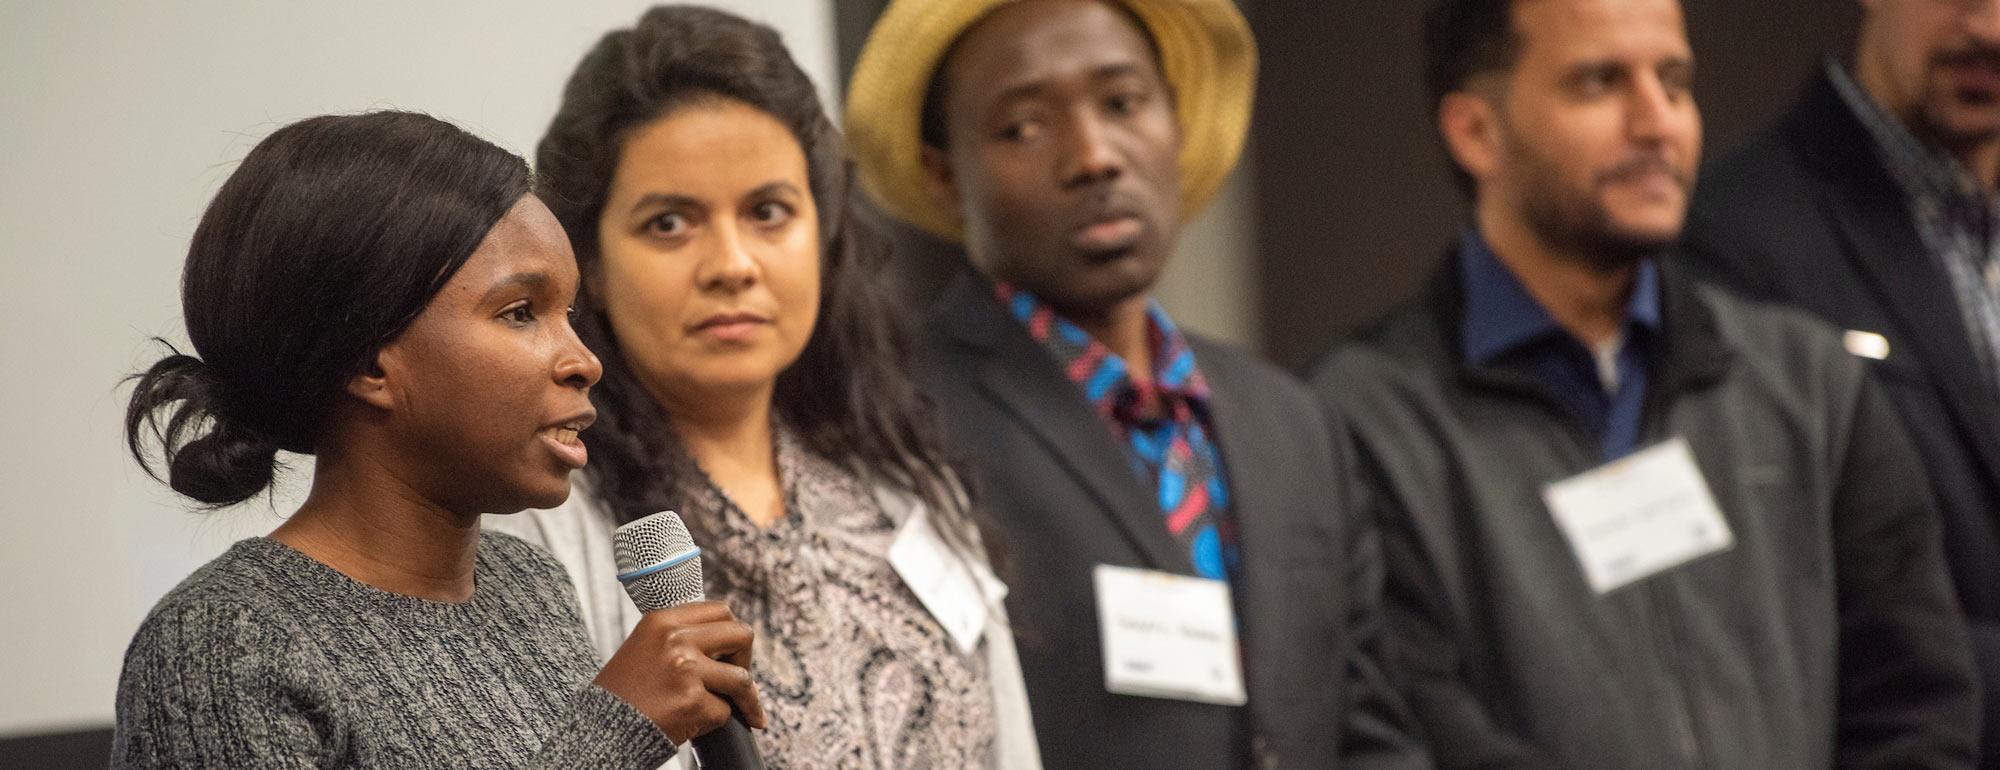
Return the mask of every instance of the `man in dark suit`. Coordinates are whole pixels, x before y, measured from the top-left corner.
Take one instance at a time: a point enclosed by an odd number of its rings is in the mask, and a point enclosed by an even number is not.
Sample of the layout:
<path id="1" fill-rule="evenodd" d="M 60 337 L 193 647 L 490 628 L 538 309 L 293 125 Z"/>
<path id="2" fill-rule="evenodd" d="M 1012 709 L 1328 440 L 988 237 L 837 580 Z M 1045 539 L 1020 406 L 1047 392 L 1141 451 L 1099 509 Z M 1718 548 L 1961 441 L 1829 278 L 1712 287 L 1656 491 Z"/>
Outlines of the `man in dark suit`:
<path id="1" fill-rule="evenodd" d="M 918 375 L 975 472 L 980 508 L 998 536 L 1012 619 L 1044 761 L 1052 767 L 1426 766 L 1376 666 L 1375 638 L 1380 559 L 1360 522 L 1351 468 L 1335 446 L 1321 411 L 1301 384 L 1248 354 L 1181 332 L 1148 294 L 1173 246 L 1178 224 L 1212 194 L 1239 152 L 1249 112 L 1255 52 L 1241 17 L 1226 0 L 1121 5 L 1093 0 L 901 0 L 879 20 L 852 80 L 847 119 L 866 185 L 891 213 L 965 244 L 971 266 L 943 291 L 925 317 L 926 359 Z M 1156 635 L 1154 629 L 1208 627 L 1241 640 L 1211 652 L 1150 658 L 1133 648 L 1201 647 L 1208 632 Z M 1217 688 L 1138 681 L 1198 673 Z"/>
<path id="2" fill-rule="evenodd" d="M 2000 767 L 2000 402 L 1995 378 L 2000 375 L 2000 209 L 1993 190 L 2000 175 L 2000 1 L 1879 0 L 1870 3 L 1851 64 L 1828 60 L 1781 122 L 1705 168 L 1690 211 L 1685 252 L 1695 269 L 1752 297 L 1786 302 L 1817 314 L 1843 329 L 1849 352 L 1869 359 L 1921 455 L 1942 516 L 1946 556 L 1968 621 L 1986 692 L 1984 754 L 1987 766 Z"/>

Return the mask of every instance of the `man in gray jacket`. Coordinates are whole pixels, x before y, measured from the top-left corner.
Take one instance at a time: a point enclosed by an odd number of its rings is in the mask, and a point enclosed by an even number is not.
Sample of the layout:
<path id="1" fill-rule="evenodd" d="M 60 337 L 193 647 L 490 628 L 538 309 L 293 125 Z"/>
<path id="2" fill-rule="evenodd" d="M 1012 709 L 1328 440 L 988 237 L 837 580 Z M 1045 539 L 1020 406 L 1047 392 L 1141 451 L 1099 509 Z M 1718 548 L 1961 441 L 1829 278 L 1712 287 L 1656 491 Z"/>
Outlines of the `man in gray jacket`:
<path id="1" fill-rule="evenodd" d="M 1379 502 L 1389 563 L 1390 646 L 1405 692 L 1441 764 L 1448 767 L 1970 767 L 1975 757 L 1978 694 L 1962 620 L 1947 583 L 1925 479 L 1890 407 L 1829 329 L 1790 311 L 1751 304 L 1689 281 L 1661 258 L 1679 235 L 1700 150 L 1700 120 L 1689 87 L 1693 63 L 1676 0 L 1443 0 L 1427 19 L 1426 58 L 1438 129 L 1473 203 L 1474 218 L 1427 294 L 1376 329 L 1334 351 L 1315 386 L 1347 423 Z"/>

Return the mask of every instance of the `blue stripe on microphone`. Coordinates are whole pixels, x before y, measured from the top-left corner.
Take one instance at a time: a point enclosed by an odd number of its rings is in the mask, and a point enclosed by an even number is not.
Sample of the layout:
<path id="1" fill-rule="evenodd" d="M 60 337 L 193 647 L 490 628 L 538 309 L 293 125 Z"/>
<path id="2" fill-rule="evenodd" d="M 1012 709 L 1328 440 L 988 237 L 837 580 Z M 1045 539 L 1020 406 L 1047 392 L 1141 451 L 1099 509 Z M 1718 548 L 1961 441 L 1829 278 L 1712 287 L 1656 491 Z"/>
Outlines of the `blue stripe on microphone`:
<path id="1" fill-rule="evenodd" d="M 622 583 L 626 583 L 683 564 L 700 555 L 701 549 L 697 546 L 673 556 L 659 563 L 634 571 L 617 575 L 617 579 Z"/>

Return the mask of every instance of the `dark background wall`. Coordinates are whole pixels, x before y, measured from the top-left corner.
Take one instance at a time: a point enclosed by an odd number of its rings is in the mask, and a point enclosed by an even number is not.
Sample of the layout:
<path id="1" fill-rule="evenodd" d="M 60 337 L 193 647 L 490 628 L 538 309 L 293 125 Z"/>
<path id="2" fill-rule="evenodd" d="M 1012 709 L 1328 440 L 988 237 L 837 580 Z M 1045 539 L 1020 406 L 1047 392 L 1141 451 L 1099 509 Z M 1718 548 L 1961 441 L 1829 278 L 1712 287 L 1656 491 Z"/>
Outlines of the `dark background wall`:
<path id="1" fill-rule="evenodd" d="M 1434 135 L 1421 81 L 1421 3 L 1410 0 L 1257 0 L 1246 5 L 1264 60 L 1250 155 L 1255 169 L 1255 211 L 1263 348 L 1278 363 L 1296 369 L 1308 368 L 1338 334 L 1350 331 L 1411 296 L 1431 272 L 1466 215 Z M 1705 118 L 1707 154 L 1732 146 L 1785 110 L 1822 53 L 1845 51 L 1860 14 L 1852 0 L 1683 0 L 1698 69 L 1696 95 Z"/>
<path id="2" fill-rule="evenodd" d="M 1420 18 L 1427 3 L 1416 0 L 1241 0 L 1261 48 L 1262 64 L 1256 116 L 1246 157 L 1252 169 L 1255 295 L 1260 347 L 1279 364 L 1303 371 L 1340 334 L 1360 326 L 1412 295 L 1433 269 L 1465 214 L 1435 140 L 1421 85 Z M 1705 118 L 1708 154 L 1732 146 L 1785 110 L 1821 55 L 1846 51 L 1860 15 L 1854 0 L 1683 0 L 1698 64 L 1696 93 Z M 884 0 L 835 0 L 844 77 Z M 940 245 L 921 241 L 913 245 L 935 255 Z M 941 264 L 936 258 L 906 261 L 917 266 Z"/>

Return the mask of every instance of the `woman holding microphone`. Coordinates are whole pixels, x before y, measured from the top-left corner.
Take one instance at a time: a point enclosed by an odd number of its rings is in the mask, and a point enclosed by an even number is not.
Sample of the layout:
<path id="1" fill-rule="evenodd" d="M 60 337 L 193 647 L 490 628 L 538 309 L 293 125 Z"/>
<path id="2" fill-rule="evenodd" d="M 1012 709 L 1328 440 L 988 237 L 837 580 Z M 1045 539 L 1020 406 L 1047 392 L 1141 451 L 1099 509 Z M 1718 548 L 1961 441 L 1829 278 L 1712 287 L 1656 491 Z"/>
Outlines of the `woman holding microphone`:
<path id="1" fill-rule="evenodd" d="M 545 545 L 571 570 L 600 652 L 616 646 L 637 618 L 615 583 L 607 542 L 610 528 L 661 509 L 678 510 L 704 550 L 709 597 L 721 599 L 756 629 L 756 681 L 772 722 L 758 742 L 771 767 L 1036 767 L 1035 747 L 1001 594 L 928 410 L 903 373 L 900 329 L 873 281 L 877 261 L 852 211 L 848 159 L 811 83 L 770 29 L 719 11 L 671 5 L 652 9 L 634 27 L 609 33 L 578 65 L 538 154 L 541 194 L 569 232 L 583 274 L 578 333 L 604 359 L 605 379 L 591 392 L 601 418 L 589 434 L 594 458 L 568 506 L 489 524 Z"/>
<path id="2" fill-rule="evenodd" d="M 119 688 L 113 765 L 123 768 L 579 767 L 654 768 L 681 742 L 723 724 L 733 701 L 755 726 L 765 721 L 749 674 L 752 632 L 719 603 L 699 603 L 648 614 L 599 671 L 561 567 L 518 539 L 479 531 L 480 515 L 560 504 L 587 453 L 577 436 L 594 418 L 587 394 L 602 370 L 567 322 L 578 276 L 566 237 L 530 186 L 523 160 L 437 119 L 408 112 L 307 118 L 260 141 L 219 191 L 194 234 L 183 277 L 183 309 L 195 355 L 170 354 L 139 376 L 127 417 L 127 440 L 143 465 L 156 450 L 171 487 L 203 505 L 219 507 L 250 499 L 269 487 L 281 450 L 316 456 L 309 498 L 270 536 L 245 539 L 189 577 L 156 605 L 129 647 Z"/>

